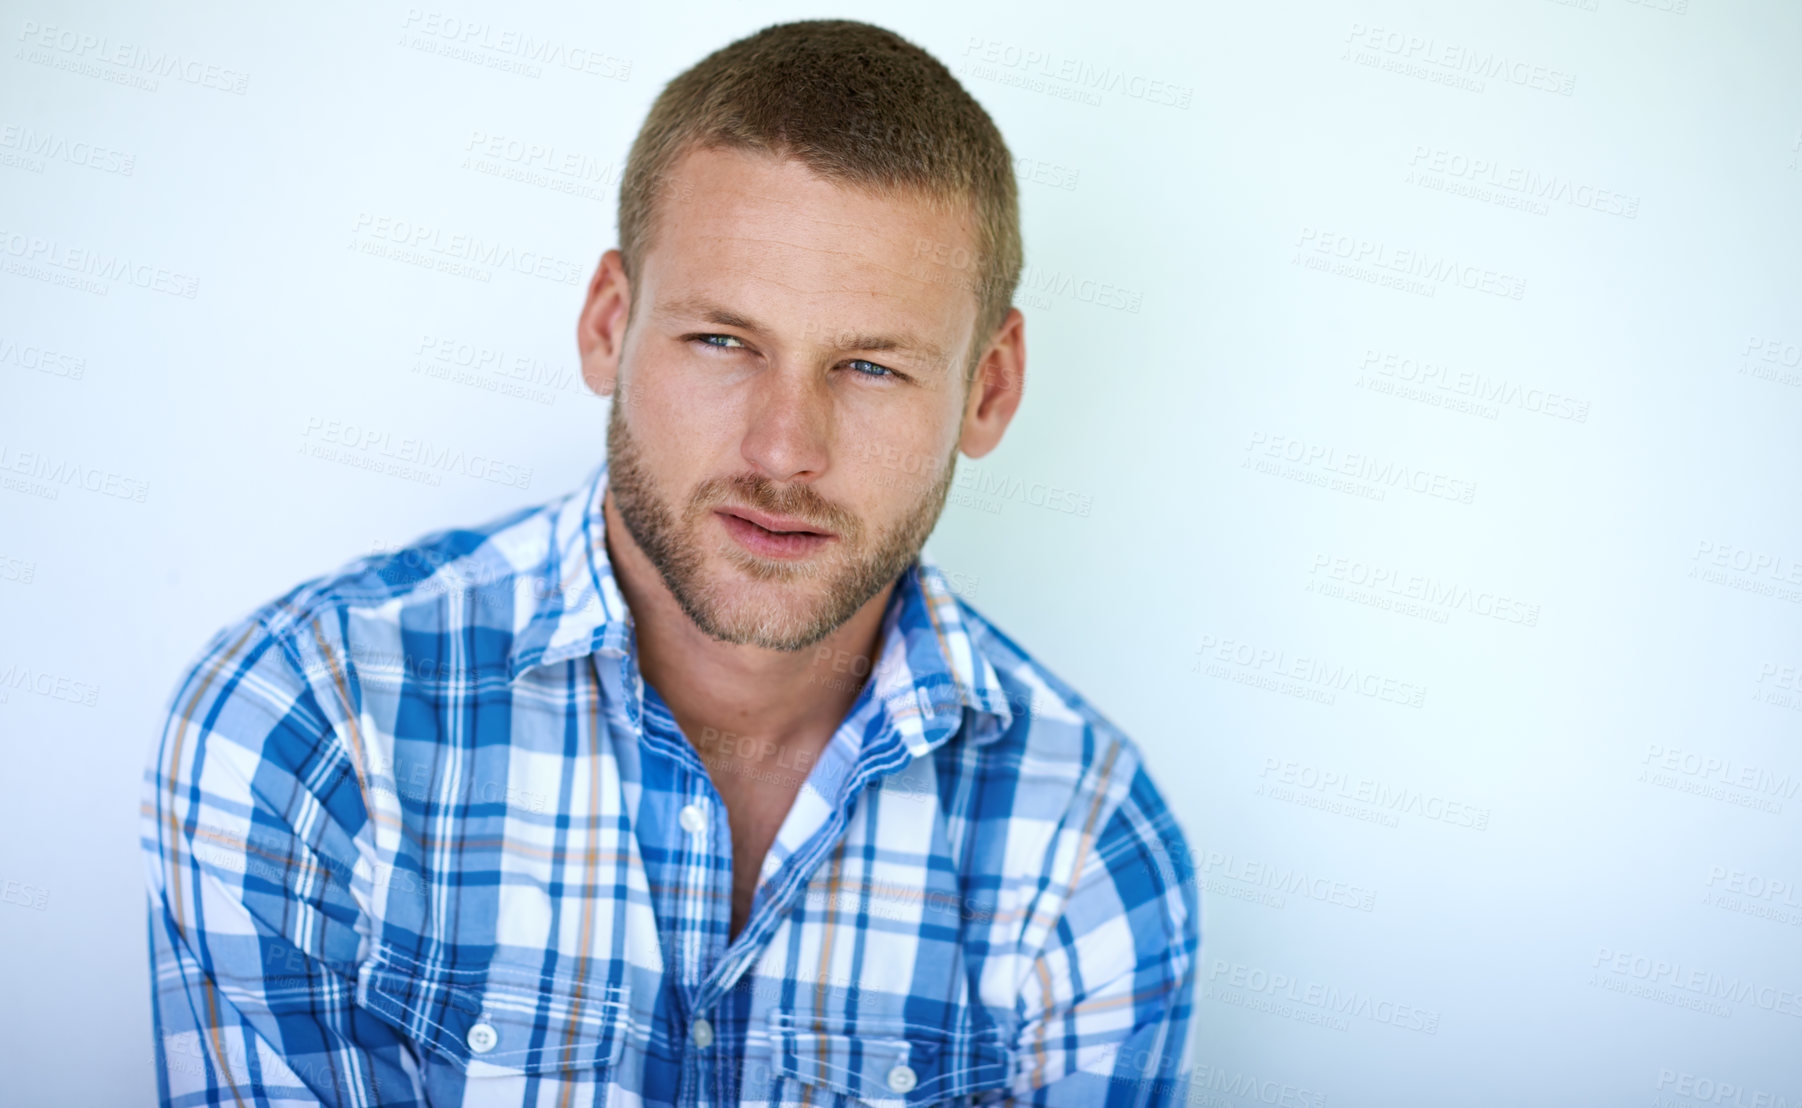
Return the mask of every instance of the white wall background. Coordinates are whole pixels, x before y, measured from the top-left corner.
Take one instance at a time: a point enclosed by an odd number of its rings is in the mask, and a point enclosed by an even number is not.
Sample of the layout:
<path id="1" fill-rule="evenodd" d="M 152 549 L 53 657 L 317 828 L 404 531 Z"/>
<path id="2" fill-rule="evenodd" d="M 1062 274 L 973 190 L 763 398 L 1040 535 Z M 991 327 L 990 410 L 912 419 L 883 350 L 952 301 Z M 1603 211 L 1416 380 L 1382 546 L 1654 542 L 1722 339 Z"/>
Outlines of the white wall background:
<path id="1" fill-rule="evenodd" d="M 1295 1 L 1225 4 L 944 3 L 631 5 L 437 0 L 272 7 L 24 1 L 0 17 L 0 873 L 0 1098 L 9 1104 L 126 1105 L 155 1100 L 137 809 L 140 774 L 177 672 L 212 630 L 262 600 L 356 555 L 557 495 L 602 459 L 605 407 L 580 387 L 572 331 L 584 280 L 612 238 L 619 162 L 661 83 L 721 43 L 779 19 L 847 14 L 889 25 L 945 59 L 994 115 L 1020 161 L 1027 247 L 1028 400 L 1003 447 L 963 476 L 930 548 L 976 603 L 1138 737 L 1191 835 L 1206 907 L 1204 977 L 1197 996 L 1197 1106 L 1802 1103 L 1802 24 L 1786 0 Z M 343 428 L 481 453 L 522 475 L 520 488 L 421 466 L 378 473 Z M 592 70 L 509 71 L 504 31 L 592 52 Z M 443 272 L 461 234 L 522 262 Z M 1080 499 L 1086 516 L 1035 504 L 1034 482 Z M 430 229 L 410 261 L 383 235 Z"/>

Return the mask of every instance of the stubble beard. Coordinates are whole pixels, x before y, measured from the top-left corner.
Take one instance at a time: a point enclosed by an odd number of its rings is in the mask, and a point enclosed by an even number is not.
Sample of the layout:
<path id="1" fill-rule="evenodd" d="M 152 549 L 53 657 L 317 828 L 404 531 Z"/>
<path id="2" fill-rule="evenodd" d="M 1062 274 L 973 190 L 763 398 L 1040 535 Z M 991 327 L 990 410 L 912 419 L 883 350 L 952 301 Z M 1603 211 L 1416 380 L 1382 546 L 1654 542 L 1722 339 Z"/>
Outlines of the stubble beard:
<path id="1" fill-rule="evenodd" d="M 616 388 L 607 424 L 608 484 L 621 519 L 682 610 L 704 634 L 718 641 L 790 652 L 809 648 L 831 634 L 911 564 L 941 515 L 955 472 L 956 448 L 902 519 L 865 544 L 867 529 L 859 517 L 825 500 L 808 484 L 785 486 L 755 474 L 706 479 L 695 488 L 679 516 L 653 480 L 623 414 L 624 390 Z M 709 544 L 698 534 L 716 507 L 730 502 L 777 515 L 797 517 L 838 535 L 827 549 L 810 558 L 793 562 L 758 558 L 728 538 L 712 546 L 732 568 L 708 575 Z M 755 582 L 747 590 L 739 576 Z"/>

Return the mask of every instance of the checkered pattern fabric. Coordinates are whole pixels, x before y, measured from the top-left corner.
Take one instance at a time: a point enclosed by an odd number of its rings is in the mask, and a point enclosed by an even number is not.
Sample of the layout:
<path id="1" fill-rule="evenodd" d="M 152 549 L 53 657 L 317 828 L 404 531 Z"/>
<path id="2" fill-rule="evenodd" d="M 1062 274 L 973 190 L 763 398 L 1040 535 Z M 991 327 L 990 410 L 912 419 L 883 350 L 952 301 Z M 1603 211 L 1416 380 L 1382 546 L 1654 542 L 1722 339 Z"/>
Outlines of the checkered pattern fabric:
<path id="1" fill-rule="evenodd" d="M 179 683 L 145 772 L 142 815 L 160 1100 L 165 1105 L 423 1105 L 687 1108 L 1021 1103 L 1116 1108 L 1180 1103 L 1189 1071 L 1188 1032 L 1200 939 L 1198 894 L 1186 843 L 1132 741 L 971 607 L 924 556 L 900 578 L 884 617 L 881 650 L 849 713 L 816 761 L 769 760 L 767 772 L 803 779 L 764 863 L 748 922 L 730 939 L 731 847 L 725 809 L 702 761 L 638 666 L 631 618 L 606 557 L 602 465 L 580 490 L 477 528 L 444 531 L 304 584 L 217 634 Z"/>

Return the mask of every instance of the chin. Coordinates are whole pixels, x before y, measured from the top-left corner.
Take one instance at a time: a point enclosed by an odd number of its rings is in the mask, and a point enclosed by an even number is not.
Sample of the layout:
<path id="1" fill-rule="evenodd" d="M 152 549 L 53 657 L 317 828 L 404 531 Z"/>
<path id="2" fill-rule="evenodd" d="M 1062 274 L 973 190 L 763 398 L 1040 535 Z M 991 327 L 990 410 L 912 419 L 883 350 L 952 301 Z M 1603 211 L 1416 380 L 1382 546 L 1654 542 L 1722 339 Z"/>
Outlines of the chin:
<path id="1" fill-rule="evenodd" d="M 800 649 L 829 634 L 832 628 L 818 629 L 831 603 L 832 598 L 821 591 L 829 586 L 817 580 L 775 581 L 751 578 L 735 566 L 715 575 L 690 611 L 691 618 L 711 636 L 725 641 L 766 645 L 781 649 Z M 807 640 L 799 645 L 791 645 L 802 639 Z"/>
<path id="2" fill-rule="evenodd" d="M 810 648 L 831 633 L 836 628 L 820 626 L 813 610 L 801 612 L 773 611 L 767 608 L 719 613 L 711 629 L 704 628 L 715 639 L 732 643 L 793 652 Z"/>

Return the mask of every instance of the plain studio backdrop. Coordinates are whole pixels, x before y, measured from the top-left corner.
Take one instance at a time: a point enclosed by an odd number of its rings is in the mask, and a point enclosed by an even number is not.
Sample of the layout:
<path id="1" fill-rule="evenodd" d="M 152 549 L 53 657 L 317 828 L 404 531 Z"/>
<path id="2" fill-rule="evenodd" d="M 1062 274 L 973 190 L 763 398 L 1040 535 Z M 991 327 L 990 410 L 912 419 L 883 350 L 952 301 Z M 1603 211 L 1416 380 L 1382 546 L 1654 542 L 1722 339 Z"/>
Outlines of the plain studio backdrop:
<path id="1" fill-rule="evenodd" d="M 1192 4 L 597 4 L 406 0 L 253 11 L 221 5 L 9 4 L 0 29 L 0 701 L 6 803 L 0 806 L 0 1098 L 13 1105 L 147 1105 L 155 1096 L 139 813 L 141 777 L 176 679 L 212 630 L 304 579 L 443 526 L 480 522 L 567 491 L 603 460 L 606 407 L 580 384 L 572 328 L 589 273 L 614 240 L 616 186 L 632 135 L 662 84 L 714 48 L 772 22 L 838 14 L 887 25 L 938 55 L 993 115 L 1017 159 L 1026 241 L 1027 399 L 1000 449 L 960 473 L 930 549 L 966 598 L 1080 689 L 1142 745 L 1194 848 L 1178 865 L 1203 889 L 1204 946 L 1193 1028 L 1197 1106 L 1795 1104 L 1802 1095 L 1802 72 L 1802 8 L 1782 0 L 1553 0 Z"/>

